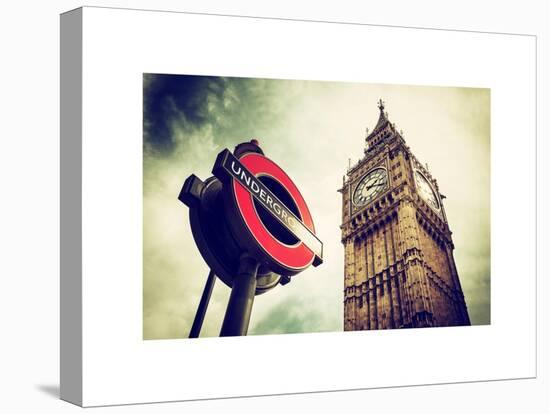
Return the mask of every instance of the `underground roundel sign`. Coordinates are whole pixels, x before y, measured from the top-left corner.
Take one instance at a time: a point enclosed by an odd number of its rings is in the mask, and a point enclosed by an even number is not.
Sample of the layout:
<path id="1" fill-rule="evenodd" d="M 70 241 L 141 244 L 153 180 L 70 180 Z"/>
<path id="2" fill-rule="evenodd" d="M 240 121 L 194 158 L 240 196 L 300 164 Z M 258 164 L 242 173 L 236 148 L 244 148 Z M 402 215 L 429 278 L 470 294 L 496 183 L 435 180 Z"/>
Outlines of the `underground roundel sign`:
<path id="1" fill-rule="evenodd" d="M 316 266 L 322 263 L 322 242 L 317 238 L 311 214 L 305 201 L 295 184 L 283 170 L 274 162 L 260 153 L 248 152 L 237 158 L 226 148 L 218 155 L 213 171 L 214 175 L 223 182 L 229 222 L 238 238 L 237 242 L 253 254 L 259 256 L 259 261 L 266 264 L 278 273 L 290 275 L 298 273 L 312 264 Z"/>

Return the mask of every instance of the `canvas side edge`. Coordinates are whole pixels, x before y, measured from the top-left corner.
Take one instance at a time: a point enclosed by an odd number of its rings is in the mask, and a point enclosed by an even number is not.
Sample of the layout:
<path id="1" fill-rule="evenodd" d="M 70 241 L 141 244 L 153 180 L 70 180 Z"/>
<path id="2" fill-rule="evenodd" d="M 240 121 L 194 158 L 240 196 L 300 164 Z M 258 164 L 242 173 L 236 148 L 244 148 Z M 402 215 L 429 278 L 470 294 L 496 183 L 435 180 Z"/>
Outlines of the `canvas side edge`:
<path id="1" fill-rule="evenodd" d="M 61 14 L 60 19 L 60 399 L 82 406 L 83 397 L 82 370 L 83 365 L 82 334 L 82 108 L 82 80 L 83 58 L 82 48 L 83 20 L 83 8 Z"/>

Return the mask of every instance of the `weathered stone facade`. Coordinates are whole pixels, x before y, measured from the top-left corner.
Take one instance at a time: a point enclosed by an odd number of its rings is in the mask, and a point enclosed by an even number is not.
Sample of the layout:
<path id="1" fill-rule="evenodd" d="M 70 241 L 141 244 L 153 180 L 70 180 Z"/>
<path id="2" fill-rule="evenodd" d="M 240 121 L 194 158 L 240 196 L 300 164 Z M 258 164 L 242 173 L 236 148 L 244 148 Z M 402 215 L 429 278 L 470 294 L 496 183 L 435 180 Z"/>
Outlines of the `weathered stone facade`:
<path id="1" fill-rule="evenodd" d="M 420 163 L 412 153 L 402 136 L 389 121 L 384 110 L 384 103 L 379 101 L 380 117 L 374 129 L 367 137 L 364 157 L 354 166 L 349 169 L 340 191 L 343 198 L 342 241 L 345 253 L 344 286 L 344 330 L 356 330 L 443 326 L 471 325 L 453 256 L 454 247 L 437 183 L 425 166 Z"/>

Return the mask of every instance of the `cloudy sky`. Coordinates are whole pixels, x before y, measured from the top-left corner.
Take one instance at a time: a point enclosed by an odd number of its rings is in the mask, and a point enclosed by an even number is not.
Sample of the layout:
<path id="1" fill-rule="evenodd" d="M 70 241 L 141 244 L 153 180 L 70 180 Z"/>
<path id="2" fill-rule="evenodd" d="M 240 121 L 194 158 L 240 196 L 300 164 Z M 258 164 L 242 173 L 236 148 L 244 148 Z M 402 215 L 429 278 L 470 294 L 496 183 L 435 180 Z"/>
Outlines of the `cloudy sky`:
<path id="1" fill-rule="evenodd" d="M 420 161 L 427 163 L 446 199 L 444 203 L 455 243 L 455 256 L 472 324 L 490 324 L 490 91 L 486 89 L 368 84 L 311 81 L 277 80 L 146 74 L 144 78 L 144 155 L 143 164 L 144 220 L 143 331 L 145 339 L 187 338 L 208 271 L 195 245 L 190 230 L 187 207 L 178 201 L 177 196 L 186 177 L 193 172 L 204 180 L 208 177 L 217 154 L 224 148 L 233 149 L 237 143 L 258 138 L 264 152 L 284 169 L 299 187 L 311 210 L 320 239 L 324 242 L 324 264 L 301 273 L 288 284 L 256 297 L 248 334 L 338 331 L 343 329 L 343 248 L 340 241 L 341 197 L 337 192 L 348 164 L 348 158 L 355 162 L 363 155 L 365 128 L 373 128 L 378 118 L 377 100 L 383 98 L 390 120 L 403 130 L 406 141 Z M 218 279 L 200 336 L 218 336 L 230 290 Z"/>

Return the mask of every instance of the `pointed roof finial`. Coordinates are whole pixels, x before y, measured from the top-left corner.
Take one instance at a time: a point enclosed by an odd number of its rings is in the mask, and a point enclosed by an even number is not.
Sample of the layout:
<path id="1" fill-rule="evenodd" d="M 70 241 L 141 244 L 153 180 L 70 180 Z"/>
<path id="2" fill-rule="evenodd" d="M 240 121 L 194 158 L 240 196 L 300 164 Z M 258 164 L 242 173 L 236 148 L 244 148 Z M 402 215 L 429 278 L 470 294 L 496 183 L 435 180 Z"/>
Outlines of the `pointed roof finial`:
<path id="1" fill-rule="evenodd" d="M 379 99 L 378 104 L 378 108 L 380 109 L 380 113 L 379 118 L 377 123 L 373 129 L 367 137 L 367 141 L 371 137 L 376 135 L 376 134 L 380 129 L 385 127 L 388 123 L 388 117 L 387 112 L 384 111 L 385 107 L 385 102 L 381 99 Z"/>

